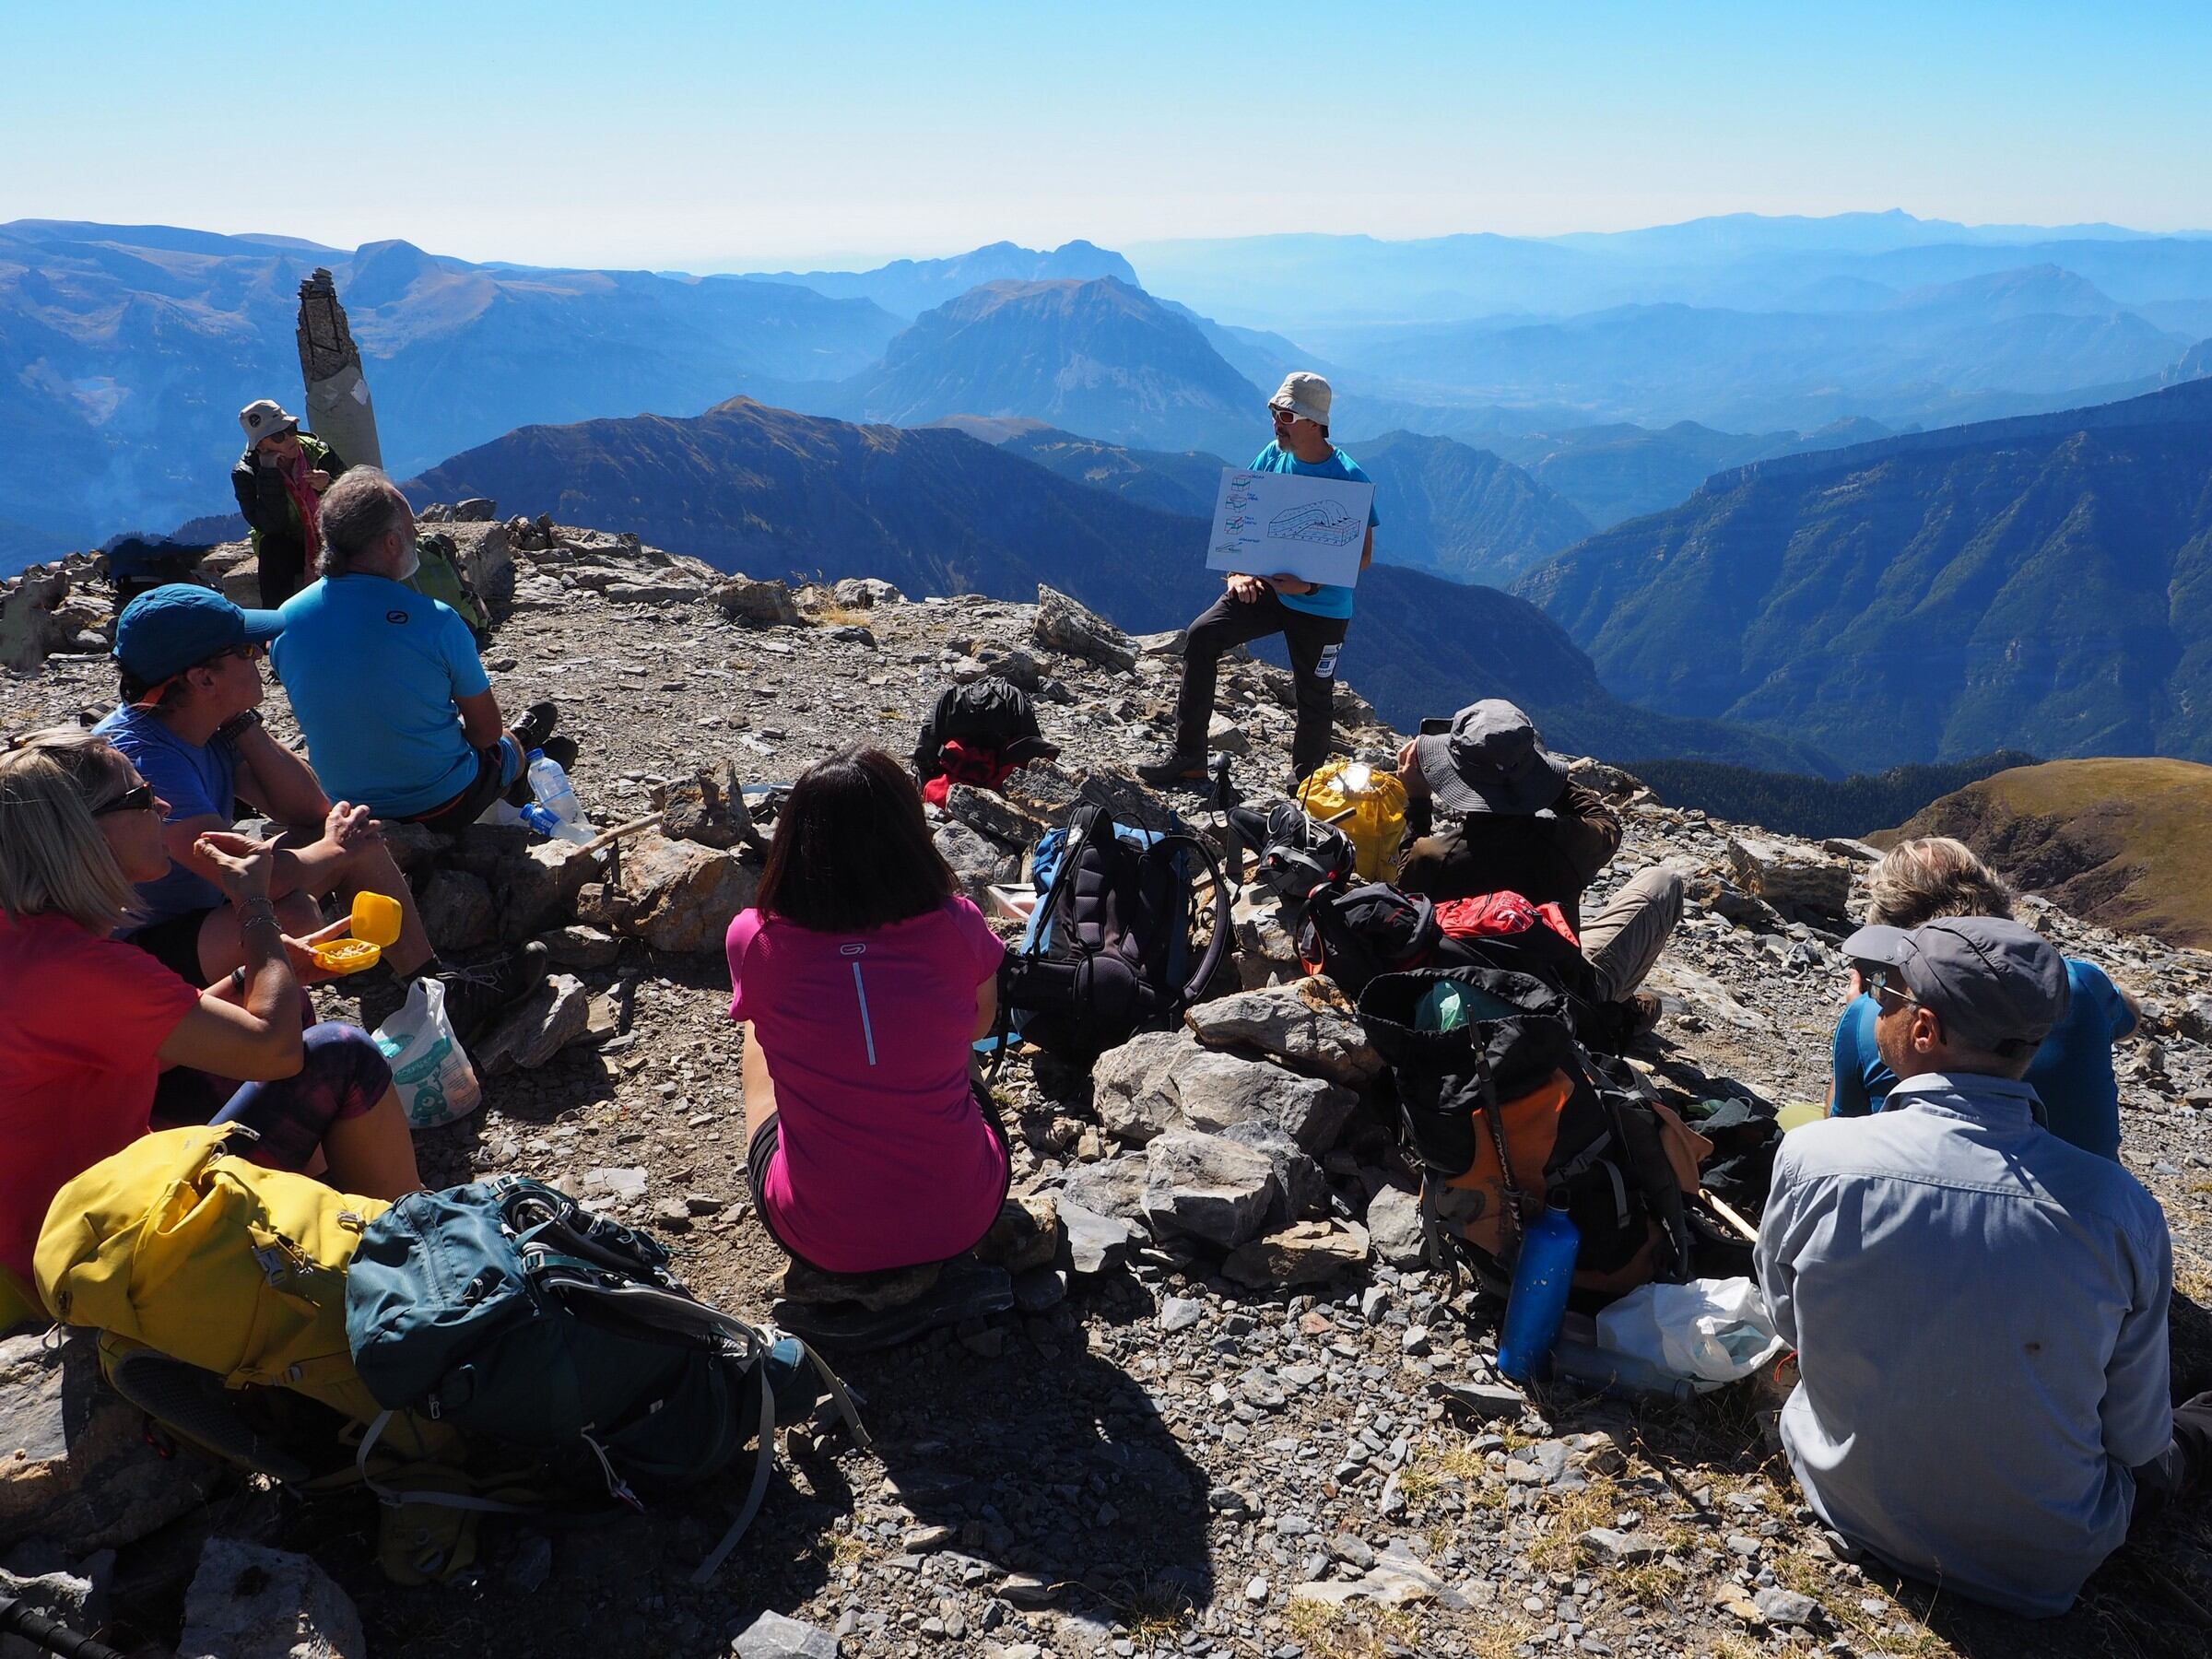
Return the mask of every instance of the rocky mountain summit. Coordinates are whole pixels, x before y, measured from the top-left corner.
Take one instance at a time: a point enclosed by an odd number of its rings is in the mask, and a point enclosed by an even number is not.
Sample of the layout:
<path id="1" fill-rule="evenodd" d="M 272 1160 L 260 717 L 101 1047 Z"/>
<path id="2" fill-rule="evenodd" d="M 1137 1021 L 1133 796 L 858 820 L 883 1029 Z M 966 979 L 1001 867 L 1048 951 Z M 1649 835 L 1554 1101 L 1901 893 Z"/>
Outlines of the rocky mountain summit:
<path id="1" fill-rule="evenodd" d="M 688 1580 L 740 1500 L 734 1482 L 601 1532 L 488 1526 L 482 1564 L 458 1585 L 396 1591 L 378 1576 L 363 1504 L 300 1504 L 144 1446 L 135 1417 L 97 1401 L 81 1339 L 0 1343 L 0 1567 L 79 1584 L 125 1638 L 170 1640 L 203 1541 L 306 1554 L 357 1603 L 367 1651 L 381 1654 L 1113 1655 L 1363 1659 L 1380 1655 L 2160 1654 L 2203 1652 L 2212 1585 L 2204 1525 L 2186 1516 L 2155 1523 L 2098 1574 L 2070 1617 L 2031 1627 L 1838 1558 L 1811 1524 L 1748 1384 L 1680 1406 L 1512 1388 L 1495 1374 L 1497 1309 L 1423 1265 L 1407 1167 L 1372 1089 L 1382 1066 L 1340 996 L 1289 953 L 1278 917 L 1242 900 L 1234 966 L 1180 1030 L 1141 1036 L 1085 1074 L 1017 1053 L 994 1084 L 1014 1137 L 1014 1187 L 1054 1244 L 1016 1277 L 1017 1310 L 883 1352 L 840 1356 L 877 1444 L 799 1430 L 759 1522 L 713 1584 Z M 521 518 L 439 524 L 500 619 L 487 657 L 503 708 L 550 695 L 582 747 L 574 782 L 605 841 L 592 850 L 481 827 L 458 839 L 393 833 L 442 949 L 540 935 L 559 967 L 549 987 L 478 1047 L 484 1109 L 418 1141 L 429 1182 L 526 1171 L 662 1235 L 695 1289 L 747 1316 L 766 1313 L 782 1265 L 746 1194 L 739 1066 L 720 940 L 758 878 L 745 787 L 779 782 L 855 739 L 903 755 L 945 685 L 994 673 L 1032 689 L 1060 759 L 1017 773 L 1004 796 L 955 788 L 936 838 L 972 894 L 1019 877 L 1025 850 L 1079 797 L 1215 827 L 1202 807 L 1147 796 L 1128 771 L 1163 735 L 1176 675 L 1176 634 L 1129 635 L 1069 598 L 909 600 L 877 579 L 792 590 L 611 534 Z M 1657 1097 L 1819 1100 L 1865 845 L 1796 841 L 1658 806 L 1631 776 L 1584 761 L 1580 775 L 1619 804 L 1629 833 L 1605 885 L 1662 860 L 1684 871 L 1692 901 L 1655 977 L 1667 1017 L 1632 1057 Z M 2030 919 L 2144 999 L 2147 1027 L 2121 1053 L 2125 1159 L 2165 1206 L 2175 1237 L 2177 1385 L 2206 1387 L 2212 1253 L 2212 956 L 2092 926 L 2031 900 Z M 10 730 L 103 713 L 114 695 L 98 561 L 41 570 L 37 645 L 0 676 L 0 724 Z M 1243 659 L 1225 664 L 1213 739 L 1255 801 L 1288 779 L 1288 677 Z M 1382 760 L 1401 740 L 1349 687 L 1337 697 L 1339 744 Z M 241 597 L 252 568 L 222 551 L 212 574 Z M 326 988 L 327 1014 L 372 1020 L 380 1010 Z M 273 686 L 270 725 L 293 729 Z"/>

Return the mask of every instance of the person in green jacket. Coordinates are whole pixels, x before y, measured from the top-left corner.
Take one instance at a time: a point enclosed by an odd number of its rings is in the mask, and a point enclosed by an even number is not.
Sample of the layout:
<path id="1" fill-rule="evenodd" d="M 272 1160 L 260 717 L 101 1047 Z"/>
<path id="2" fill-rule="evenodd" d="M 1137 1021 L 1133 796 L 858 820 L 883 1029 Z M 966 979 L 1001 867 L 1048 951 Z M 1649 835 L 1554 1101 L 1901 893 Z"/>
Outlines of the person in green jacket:
<path id="1" fill-rule="evenodd" d="M 316 508 L 323 491 L 347 470 L 347 464 L 327 443 L 300 430 L 298 420 L 273 399 L 260 399 L 247 406 L 238 418 L 248 446 L 231 473 L 234 493 L 249 528 L 257 557 L 261 606 L 276 608 L 305 584 L 321 547 Z"/>

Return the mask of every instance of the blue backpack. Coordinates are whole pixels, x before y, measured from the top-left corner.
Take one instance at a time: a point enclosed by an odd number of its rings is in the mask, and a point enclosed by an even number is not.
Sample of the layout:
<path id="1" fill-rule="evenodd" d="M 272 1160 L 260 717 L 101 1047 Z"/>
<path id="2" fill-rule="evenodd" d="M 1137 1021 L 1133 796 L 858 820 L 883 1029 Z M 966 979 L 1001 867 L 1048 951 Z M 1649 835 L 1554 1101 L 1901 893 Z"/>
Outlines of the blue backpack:
<path id="1" fill-rule="evenodd" d="M 999 995 L 1004 1019 L 1025 1041 L 1074 1064 L 1086 1065 L 1141 1030 L 1169 1028 L 1205 992 L 1231 937 L 1229 888 L 1210 846 L 1192 834 L 1119 824 L 1104 807 L 1087 803 L 1077 807 L 1066 828 L 1047 832 L 1032 855 L 1033 880 L 1040 892 L 1019 950 L 1009 954 L 1000 971 Z M 1206 940 L 1194 949 L 1193 929 L 1200 909 L 1197 881 L 1210 879 L 1211 914 Z"/>

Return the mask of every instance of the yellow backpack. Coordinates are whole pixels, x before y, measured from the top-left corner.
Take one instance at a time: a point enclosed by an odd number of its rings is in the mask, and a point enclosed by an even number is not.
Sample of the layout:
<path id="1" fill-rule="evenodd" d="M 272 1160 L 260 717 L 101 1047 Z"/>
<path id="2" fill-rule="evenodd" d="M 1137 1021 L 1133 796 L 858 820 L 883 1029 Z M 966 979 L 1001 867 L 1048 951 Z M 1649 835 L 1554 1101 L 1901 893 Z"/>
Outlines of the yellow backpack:
<path id="1" fill-rule="evenodd" d="M 1406 823 L 1405 786 L 1394 773 L 1380 771 L 1365 762 L 1337 757 L 1324 763 L 1306 778 L 1299 789 L 1299 803 L 1308 816 L 1335 827 L 1350 841 L 1355 852 L 1355 872 L 1361 881 L 1394 881 L 1400 867 Z"/>

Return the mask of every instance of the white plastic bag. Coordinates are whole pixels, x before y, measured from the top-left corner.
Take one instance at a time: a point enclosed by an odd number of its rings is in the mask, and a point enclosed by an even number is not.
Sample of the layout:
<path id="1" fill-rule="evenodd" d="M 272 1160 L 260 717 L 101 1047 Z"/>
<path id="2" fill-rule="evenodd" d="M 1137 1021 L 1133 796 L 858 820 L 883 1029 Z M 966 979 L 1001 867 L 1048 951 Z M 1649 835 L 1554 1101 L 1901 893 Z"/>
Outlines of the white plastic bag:
<path id="1" fill-rule="evenodd" d="M 393 1070 L 394 1081 L 412 1128 L 436 1128 L 468 1115 L 480 1105 L 481 1092 L 474 1068 L 446 1014 L 444 983 L 427 973 L 414 980 L 406 1003 L 373 1033 L 373 1039 Z"/>
<path id="2" fill-rule="evenodd" d="M 1697 1279 L 1682 1284 L 1646 1284 L 1622 1297 L 1596 1315 L 1599 1347 L 1636 1357 L 1690 1382 L 1702 1393 L 1750 1375 L 1782 1352 L 1786 1346 L 1775 1331 L 1758 1286 L 1750 1278 Z"/>

